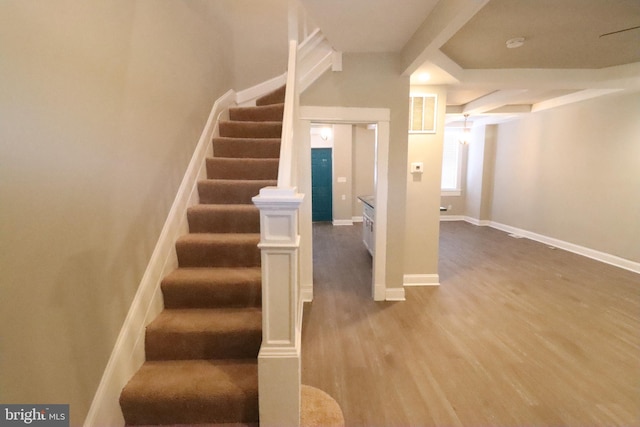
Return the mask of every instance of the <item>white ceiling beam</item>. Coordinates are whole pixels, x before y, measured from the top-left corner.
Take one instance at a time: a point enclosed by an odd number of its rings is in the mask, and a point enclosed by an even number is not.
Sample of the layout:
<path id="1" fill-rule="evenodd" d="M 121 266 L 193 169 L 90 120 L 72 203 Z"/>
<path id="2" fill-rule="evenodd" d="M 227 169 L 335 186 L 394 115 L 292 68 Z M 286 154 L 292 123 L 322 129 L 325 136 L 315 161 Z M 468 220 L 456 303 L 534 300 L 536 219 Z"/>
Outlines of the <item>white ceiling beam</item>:
<path id="1" fill-rule="evenodd" d="M 590 99 L 605 95 L 622 90 L 623 89 L 587 89 L 562 96 L 550 99 L 533 104 L 531 108 L 531 112 L 538 112 L 565 105 Z"/>
<path id="2" fill-rule="evenodd" d="M 403 75 L 410 75 L 420 68 L 423 63 L 430 60 L 430 57 L 482 8 L 490 0 L 440 0 L 422 24 L 405 45 L 401 52 Z"/>
<path id="3" fill-rule="evenodd" d="M 640 89 L 640 63 L 635 63 L 600 69 L 470 69 L 464 70 L 461 79 L 465 85 L 480 88 L 494 88 L 513 89 L 525 87 L 544 90 L 550 89 L 581 90 L 586 88 L 609 89 L 613 88 L 630 89 Z"/>
<path id="4" fill-rule="evenodd" d="M 520 89 L 514 89 L 512 90 L 503 90 L 497 91 L 470 102 L 465 105 L 462 110 L 463 114 L 481 114 L 509 104 L 511 100 L 526 92 L 526 90 Z"/>

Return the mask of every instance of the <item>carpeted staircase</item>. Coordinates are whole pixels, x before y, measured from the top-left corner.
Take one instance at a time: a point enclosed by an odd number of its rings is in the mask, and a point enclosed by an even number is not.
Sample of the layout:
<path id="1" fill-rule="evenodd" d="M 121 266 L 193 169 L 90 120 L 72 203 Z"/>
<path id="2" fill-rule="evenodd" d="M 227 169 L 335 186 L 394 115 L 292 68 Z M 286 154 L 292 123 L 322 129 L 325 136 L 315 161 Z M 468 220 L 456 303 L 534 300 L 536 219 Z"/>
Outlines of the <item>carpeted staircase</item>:
<path id="1" fill-rule="evenodd" d="M 165 277 L 161 285 L 165 308 L 147 328 L 145 339 L 146 361 L 121 392 L 120 404 L 127 425 L 258 424 L 258 399 L 257 357 L 261 342 L 261 278 L 259 242 L 259 212 L 250 199 L 263 187 L 276 185 L 284 100 L 284 87 L 259 99 L 255 107 L 233 108 L 229 110 L 229 120 L 219 122 L 219 135 L 213 141 L 214 157 L 207 159 L 207 179 L 197 183 L 201 203 L 188 209 L 189 233 L 176 241 L 179 268 Z"/>

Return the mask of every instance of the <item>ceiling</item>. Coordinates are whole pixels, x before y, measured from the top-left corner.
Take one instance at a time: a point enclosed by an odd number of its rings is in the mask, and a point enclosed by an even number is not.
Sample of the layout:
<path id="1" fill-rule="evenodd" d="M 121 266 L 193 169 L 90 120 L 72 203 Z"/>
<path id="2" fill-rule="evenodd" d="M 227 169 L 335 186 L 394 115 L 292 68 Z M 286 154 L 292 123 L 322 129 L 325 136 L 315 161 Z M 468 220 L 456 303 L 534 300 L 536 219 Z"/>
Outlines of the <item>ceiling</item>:
<path id="1" fill-rule="evenodd" d="M 411 76 L 411 85 L 448 85 L 447 102 L 448 121 L 457 120 L 464 114 L 495 121 L 608 94 L 620 90 L 640 90 L 640 28 L 629 29 L 640 26 L 640 0 L 301 0 L 305 9 L 336 50 L 344 52 L 398 52 L 401 56 L 404 74 Z M 524 37 L 524 45 L 514 49 L 507 48 L 506 41 L 517 37 Z M 420 81 L 425 72 L 431 76 L 427 82 Z"/>

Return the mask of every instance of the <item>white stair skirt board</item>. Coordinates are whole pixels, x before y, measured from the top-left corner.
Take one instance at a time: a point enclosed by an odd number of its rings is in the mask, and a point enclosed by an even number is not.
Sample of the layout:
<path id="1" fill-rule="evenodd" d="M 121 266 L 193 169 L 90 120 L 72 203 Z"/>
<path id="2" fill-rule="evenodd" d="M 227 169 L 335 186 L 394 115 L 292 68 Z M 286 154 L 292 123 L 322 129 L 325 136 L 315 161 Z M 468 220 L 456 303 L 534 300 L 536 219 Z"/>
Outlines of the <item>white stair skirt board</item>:
<path id="1" fill-rule="evenodd" d="M 402 288 L 387 288 L 385 291 L 385 300 L 388 301 L 404 301 L 406 300 L 405 295 L 405 290 Z"/>
<path id="2" fill-rule="evenodd" d="M 488 220 L 480 220 L 465 216 L 447 216 L 446 217 L 455 218 L 479 226 L 487 226 L 521 237 L 527 238 L 538 242 L 574 253 L 611 265 L 640 274 L 640 263 L 572 243 L 504 224 Z M 450 221 L 455 219 L 443 219 L 445 216 L 441 216 L 441 221 Z"/>
<path id="3" fill-rule="evenodd" d="M 403 277 L 403 286 L 440 286 L 439 278 L 439 274 L 405 274 Z"/>

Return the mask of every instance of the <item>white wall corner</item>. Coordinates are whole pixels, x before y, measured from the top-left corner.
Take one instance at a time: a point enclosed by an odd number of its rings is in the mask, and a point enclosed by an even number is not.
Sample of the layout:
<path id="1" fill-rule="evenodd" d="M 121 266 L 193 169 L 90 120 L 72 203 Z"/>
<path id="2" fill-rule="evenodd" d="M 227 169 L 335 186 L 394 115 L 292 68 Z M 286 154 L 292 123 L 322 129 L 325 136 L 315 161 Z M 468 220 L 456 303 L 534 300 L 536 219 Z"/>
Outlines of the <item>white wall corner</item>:
<path id="1" fill-rule="evenodd" d="M 438 274 L 405 274 L 403 277 L 403 286 L 440 286 L 439 276 Z"/>
<path id="2" fill-rule="evenodd" d="M 387 288 L 385 291 L 385 300 L 388 301 L 404 301 L 406 300 L 404 288 Z"/>

